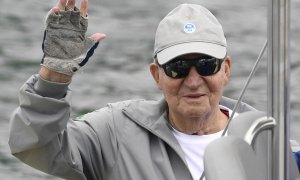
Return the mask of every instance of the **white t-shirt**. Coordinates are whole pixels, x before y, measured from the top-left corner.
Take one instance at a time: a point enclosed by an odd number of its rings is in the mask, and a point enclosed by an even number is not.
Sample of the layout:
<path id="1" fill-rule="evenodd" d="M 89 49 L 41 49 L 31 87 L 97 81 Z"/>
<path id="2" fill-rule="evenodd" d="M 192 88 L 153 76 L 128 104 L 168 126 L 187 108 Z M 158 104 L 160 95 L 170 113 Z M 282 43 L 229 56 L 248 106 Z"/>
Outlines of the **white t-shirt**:
<path id="1" fill-rule="evenodd" d="M 173 131 L 172 131 L 174 135 L 178 141 L 185 155 L 186 162 L 194 180 L 199 180 L 204 170 L 203 160 L 204 154 L 204 152 L 208 144 L 213 141 L 221 137 L 223 130 L 219 131 L 219 132 L 207 135 L 191 135 L 182 133 L 173 128 Z M 219 105 L 220 109 L 227 111 L 228 111 L 230 117 L 233 111 L 226 107 Z M 235 117 L 239 114 L 235 113 Z"/>

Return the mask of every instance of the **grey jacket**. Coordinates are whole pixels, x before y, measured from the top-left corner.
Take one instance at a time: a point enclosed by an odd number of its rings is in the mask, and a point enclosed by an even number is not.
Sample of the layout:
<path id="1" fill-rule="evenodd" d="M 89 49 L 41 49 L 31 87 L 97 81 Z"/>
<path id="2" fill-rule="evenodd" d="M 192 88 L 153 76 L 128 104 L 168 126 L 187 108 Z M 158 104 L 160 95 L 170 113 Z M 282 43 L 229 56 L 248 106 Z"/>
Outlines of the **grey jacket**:
<path id="1" fill-rule="evenodd" d="M 69 84 L 58 84 L 45 81 L 34 75 L 24 84 L 20 91 L 20 107 L 17 108 L 12 117 L 10 123 L 10 132 L 9 143 L 12 154 L 27 164 L 35 168 L 50 174 L 67 179 L 82 180 L 176 180 L 193 180 L 187 166 L 182 149 L 173 135 L 165 115 L 167 107 L 165 100 L 157 101 L 133 100 L 109 104 L 105 107 L 76 119 L 70 121 L 70 105 L 71 91 L 67 88 Z M 232 109 L 235 103 L 233 100 L 223 97 L 220 104 Z M 254 110 L 253 108 L 243 103 L 238 110 L 239 113 Z"/>

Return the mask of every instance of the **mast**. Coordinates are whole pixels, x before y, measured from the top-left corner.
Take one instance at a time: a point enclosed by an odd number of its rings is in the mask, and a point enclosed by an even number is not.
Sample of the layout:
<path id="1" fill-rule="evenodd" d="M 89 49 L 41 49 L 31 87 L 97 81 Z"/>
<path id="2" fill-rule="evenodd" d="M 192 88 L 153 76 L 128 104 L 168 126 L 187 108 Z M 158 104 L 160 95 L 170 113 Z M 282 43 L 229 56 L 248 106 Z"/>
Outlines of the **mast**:
<path id="1" fill-rule="evenodd" d="M 268 9 L 268 116 L 274 117 L 278 123 L 272 136 L 273 146 L 272 171 L 271 180 L 289 180 L 289 159 L 290 119 L 290 84 L 289 80 L 290 76 L 289 71 L 290 67 L 289 62 L 289 49 L 290 11 L 290 0 L 269 0 Z"/>

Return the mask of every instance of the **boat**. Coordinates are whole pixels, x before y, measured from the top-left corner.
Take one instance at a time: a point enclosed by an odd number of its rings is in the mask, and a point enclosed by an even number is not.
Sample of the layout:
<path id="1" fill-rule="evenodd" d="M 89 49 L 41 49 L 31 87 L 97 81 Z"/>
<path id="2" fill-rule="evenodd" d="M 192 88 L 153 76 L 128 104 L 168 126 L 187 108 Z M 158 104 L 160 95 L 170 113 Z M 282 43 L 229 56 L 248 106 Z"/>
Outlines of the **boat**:
<path id="1" fill-rule="evenodd" d="M 267 49 L 268 61 L 268 82 L 267 99 L 268 103 L 267 112 L 248 112 L 241 114 L 235 118 L 229 120 L 228 128 L 225 128 L 226 135 L 208 145 L 204 156 L 205 180 L 299 180 L 300 176 L 295 156 L 293 150 L 299 151 L 299 145 L 290 139 L 290 57 L 290 43 L 289 39 L 290 23 L 290 0 L 268 0 L 268 34 L 267 41 L 261 53 L 262 55 L 265 48 Z M 236 108 L 242 108 L 237 101 Z M 204 179 L 203 175 L 200 179 Z M 242 97 L 243 92 L 239 99 Z"/>

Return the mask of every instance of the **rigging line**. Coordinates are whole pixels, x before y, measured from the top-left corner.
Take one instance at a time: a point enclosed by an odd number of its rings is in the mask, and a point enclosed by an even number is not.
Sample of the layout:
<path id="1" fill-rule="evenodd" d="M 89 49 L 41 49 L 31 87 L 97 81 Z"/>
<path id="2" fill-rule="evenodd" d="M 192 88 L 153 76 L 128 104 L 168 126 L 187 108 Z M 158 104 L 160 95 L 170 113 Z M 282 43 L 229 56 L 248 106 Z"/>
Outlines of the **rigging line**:
<path id="1" fill-rule="evenodd" d="M 202 174 L 201 175 L 201 176 L 199 180 L 203 180 L 203 179 L 205 176 L 205 171 L 204 170 Z"/>
<path id="2" fill-rule="evenodd" d="M 233 111 L 231 115 L 223 132 L 221 136 L 224 136 L 225 135 L 227 131 L 231 121 L 233 118 L 236 111 L 239 106 L 241 101 L 248 86 L 254 74 L 261 59 L 266 49 L 267 45 L 267 40 L 266 40 L 262 49 L 261 52 L 260 52 L 258 57 L 250 74 L 244 87 L 242 90 L 242 91 L 233 109 Z"/>
<path id="3" fill-rule="evenodd" d="M 227 131 L 231 121 L 233 118 L 236 111 L 239 106 L 241 101 L 248 86 L 251 80 L 252 79 L 255 72 L 262 57 L 266 49 L 267 45 L 267 40 L 266 40 L 262 49 L 260 52 L 258 57 L 253 67 L 245 85 L 244 86 L 240 95 L 234 107 L 231 115 L 223 132 L 221 136 L 223 136 L 225 135 Z M 199 180 L 203 180 L 205 176 L 205 171 L 203 171 Z"/>

